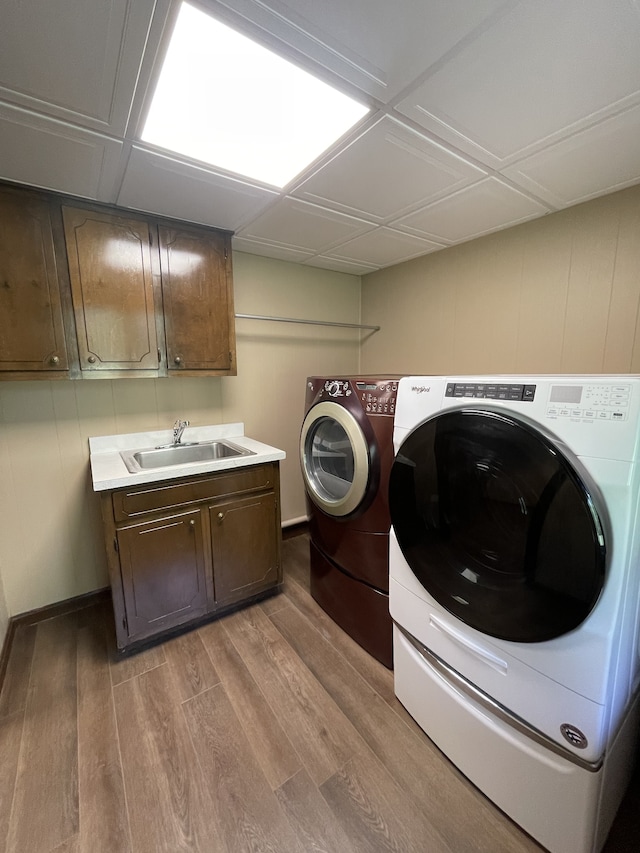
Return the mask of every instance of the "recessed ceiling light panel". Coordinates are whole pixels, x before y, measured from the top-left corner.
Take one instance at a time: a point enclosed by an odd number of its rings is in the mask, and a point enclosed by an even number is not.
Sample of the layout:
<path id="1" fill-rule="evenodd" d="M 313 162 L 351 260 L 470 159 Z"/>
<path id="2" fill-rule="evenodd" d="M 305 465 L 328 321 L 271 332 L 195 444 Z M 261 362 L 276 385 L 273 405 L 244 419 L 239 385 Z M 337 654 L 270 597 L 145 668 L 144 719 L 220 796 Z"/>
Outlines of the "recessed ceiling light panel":
<path id="1" fill-rule="evenodd" d="M 187 3 L 182 3 L 141 138 L 148 143 L 277 187 L 283 187 L 328 148 L 367 113 L 368 109 L 300 68 Z"/>

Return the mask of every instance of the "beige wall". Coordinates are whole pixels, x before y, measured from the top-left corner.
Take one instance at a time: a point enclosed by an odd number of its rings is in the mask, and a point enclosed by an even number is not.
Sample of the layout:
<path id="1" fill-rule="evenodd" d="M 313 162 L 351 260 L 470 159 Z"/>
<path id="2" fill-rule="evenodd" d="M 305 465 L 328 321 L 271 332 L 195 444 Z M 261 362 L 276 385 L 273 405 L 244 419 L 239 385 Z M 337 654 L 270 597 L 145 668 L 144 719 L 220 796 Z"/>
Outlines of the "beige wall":
<path id="1" fill-rule="evenodd" d="M 170 427 L 177 416 L 185 417 L 195 424 L 244 421 L 247 435 L 285 449 L 288 457 L 282 464 L 282 515 L 285 522 L 305 515 L 304 494 L 297 462 L 297 439 L 302 419 L 305 377 L 310 373 L 354 372 L 358 370 L 359 340 L 357 332 L 316 327 L 237 320 L 238 377 L 225 378 L 95 381 L 0 382 L 0 578 L 9 615 L 15 615 L 105 586 L 107 579 L 98 502 L 90 486 L 87 437 Z M 240 312 L 359 323 L 360 278 L 241 254 L 234 256 L 236 309 Z M 0 597 L 0 643 L 2 638 L 3 609 Z"/>
<path id="2" fill-rule="evenodd" d="M 7 633 L 8 623 L 8 612 L 4 592 L 4 588 L 1 573 L 0 574 L 0 650 L 2 646 Z"/>
<path id="3" fill-rule="evenodd" d="M 359 372 L 360 333 L 354 330 L 299 324 L 238 319 L 236 325 L 238 360 L 238 376 L 222 380 L 223 407 L 226 421 L 243 420 L 248 435 L 285 450 L 287 457 L 281 465 L 282 522 L 306 519 L 304 489 L 298 458 L 298 440 L 304 413 L 305 380 L 308 375 Z M 360 323 L 360 278 L 239 253 L 234 258 L 235 308 L 237 313 L 350 323 Z"/>
<path id="4" fill-rule="evenodd" d="M 364 372 L 432 373 L 517 373 L 580 372 L 615 373 L 640 372 L 640 185 L 535 221 L 366 276 L 362 284 L 362 323 L 381 325 L 381 330 L 363 343 L 361 364 Z"/>

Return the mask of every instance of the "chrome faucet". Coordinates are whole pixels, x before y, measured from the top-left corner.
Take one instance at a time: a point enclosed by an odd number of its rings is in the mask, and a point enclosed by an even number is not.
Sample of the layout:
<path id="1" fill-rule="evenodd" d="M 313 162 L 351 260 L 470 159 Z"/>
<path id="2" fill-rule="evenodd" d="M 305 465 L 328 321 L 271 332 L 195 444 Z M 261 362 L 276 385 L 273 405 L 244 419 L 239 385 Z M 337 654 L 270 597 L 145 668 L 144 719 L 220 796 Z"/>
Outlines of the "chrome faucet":
<path id="1" fill-rule="evenodd" d="M 179 420 L 179 419 L 175 421 L 173 428 L 173 446 L 177 446 L 180 445 L 182 437 L 184 431 L 189 425 L 189 420 Z"/>

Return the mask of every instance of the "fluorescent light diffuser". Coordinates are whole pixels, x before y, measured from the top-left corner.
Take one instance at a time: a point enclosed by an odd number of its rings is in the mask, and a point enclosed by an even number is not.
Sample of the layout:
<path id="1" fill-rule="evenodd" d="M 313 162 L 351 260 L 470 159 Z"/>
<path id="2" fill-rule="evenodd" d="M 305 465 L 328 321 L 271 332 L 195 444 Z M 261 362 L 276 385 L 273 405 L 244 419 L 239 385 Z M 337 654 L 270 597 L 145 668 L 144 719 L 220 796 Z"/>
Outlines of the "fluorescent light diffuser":
<path id="1" fill-rule="evenodd" d="M 283 187 L 365 115 L 369 110 L 301 69 L 187 3 L 182 3 L 142 136 L 142 140 L 241 175 L 278 187 Z"/>

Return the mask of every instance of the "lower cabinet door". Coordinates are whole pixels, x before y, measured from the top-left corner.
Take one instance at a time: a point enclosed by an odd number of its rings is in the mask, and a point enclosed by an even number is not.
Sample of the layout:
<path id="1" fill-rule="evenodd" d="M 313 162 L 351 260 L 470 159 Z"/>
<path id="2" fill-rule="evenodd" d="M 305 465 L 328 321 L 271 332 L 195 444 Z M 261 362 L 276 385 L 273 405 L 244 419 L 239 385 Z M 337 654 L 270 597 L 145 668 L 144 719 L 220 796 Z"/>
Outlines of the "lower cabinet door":
<path id="1" fill-rule="evenodd" d="M 122 581 L 127 635 L 130 641 L 140 640 L 197 618 L 208 611 L 206 556 L 204 548 L 203 515 L 199 510 L 169 516 L 118 530 L 117 535 Z"/>
<path id="2" fill-rule="evenodd" d="M 221 502 L 209 507 L 212 543 L 214 584 L 216 605 L 223 605 L 247 598 L 282 581 L 280 558 L 280 539 L 281 535 L 276 495 L 272 493 Z"/>

